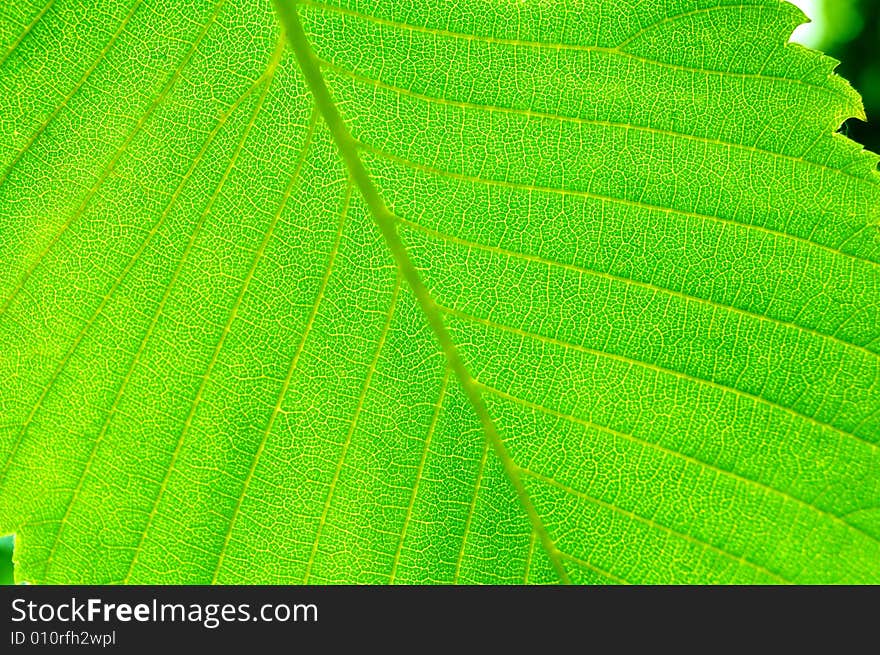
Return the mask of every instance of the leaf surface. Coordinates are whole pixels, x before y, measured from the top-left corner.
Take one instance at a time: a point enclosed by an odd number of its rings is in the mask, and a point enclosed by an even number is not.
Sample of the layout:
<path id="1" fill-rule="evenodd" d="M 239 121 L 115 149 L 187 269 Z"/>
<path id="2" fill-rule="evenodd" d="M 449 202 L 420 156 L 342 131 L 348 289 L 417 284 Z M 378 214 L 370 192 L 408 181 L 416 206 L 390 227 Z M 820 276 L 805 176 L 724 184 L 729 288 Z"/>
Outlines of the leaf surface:
<path id="1" fill-rule="evenodd" d="M 833 73 L 834 61 L 787 41 L 803 14 L 779 0 L 661 0 L 626 4 L 617 0 L 293 1 L 237 0 L 185 4 L 153 0 L 56 1 L 5 8 L 0 21 L 0 300 L 0 532 L 16 532 L 17 577 L 33 582 L 158 583 L 546 583 L 852 583 L 880 581 L 880 185 L 876 157 L 834 132 L 845 118 L 863 115 L 858 94 Z"/>

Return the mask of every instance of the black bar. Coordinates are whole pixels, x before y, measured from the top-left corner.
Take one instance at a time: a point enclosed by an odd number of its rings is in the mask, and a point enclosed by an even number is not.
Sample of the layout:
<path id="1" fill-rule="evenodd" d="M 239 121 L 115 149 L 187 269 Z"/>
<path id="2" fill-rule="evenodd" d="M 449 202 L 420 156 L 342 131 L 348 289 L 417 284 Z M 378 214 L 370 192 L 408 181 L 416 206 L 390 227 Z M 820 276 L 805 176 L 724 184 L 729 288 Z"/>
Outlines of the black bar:
<path id="1" fill-rule="evenodd" d="M 5 629 L 0 637 L 1 653 L 104 649 L 123 653 L 230 652 L 337 652 L 340 648 L 384 652 L 496 652 L 496 647 L 516 647 L 515 652 L 555 653 L 582 652 L 630 652 L 642 643 L 650 651 L 662 646 L 708 652 L 737 645 L 746 652 L 762 652 L 773 643 L 788 653 L 799 639 L 815 648 L 826 637 L 834 652 L 860 652 L 864 649 L 847 649 L 847 644 L 857 644 L 863 631 L 869 652 L 877 650 L 880 597 L 877 587 L 365 587 L 340 586 L 210 587 L 199 586 L 129 587 L 83 586 L 0 586 L 0 615 Z M 185 607 L 186 621 L 177 607 L 164 609 L 164 620 L 159 620 L 162 604 Z M 84 643 L 95 634 L 98 644 Z M 89 598 L 96 609 L 90 616 Z"/>

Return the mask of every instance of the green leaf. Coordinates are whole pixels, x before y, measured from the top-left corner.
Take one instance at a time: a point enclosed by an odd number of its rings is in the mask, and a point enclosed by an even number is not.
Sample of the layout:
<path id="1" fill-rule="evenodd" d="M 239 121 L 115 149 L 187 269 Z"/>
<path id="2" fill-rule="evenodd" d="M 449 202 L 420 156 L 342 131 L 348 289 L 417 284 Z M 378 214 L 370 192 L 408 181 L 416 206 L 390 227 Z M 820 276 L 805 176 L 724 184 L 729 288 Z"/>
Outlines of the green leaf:
<path id="1" fill-rule="evenodd" d="M 880 179 L 876 157 L 834 132 L 847 117 L 863 115 L 858 94 L 832 72 L 835 61 L 787 41 L 803 14 L 780 0 L 577 0 L 279 1 L 278 14 L 268 1 L 61 0 L 4 7 L 0 24 L 0 299 L 0 532 L 16 532 L 16 579 L 35 582 L 152 583 L 502 583 L 880 583 Z"/>

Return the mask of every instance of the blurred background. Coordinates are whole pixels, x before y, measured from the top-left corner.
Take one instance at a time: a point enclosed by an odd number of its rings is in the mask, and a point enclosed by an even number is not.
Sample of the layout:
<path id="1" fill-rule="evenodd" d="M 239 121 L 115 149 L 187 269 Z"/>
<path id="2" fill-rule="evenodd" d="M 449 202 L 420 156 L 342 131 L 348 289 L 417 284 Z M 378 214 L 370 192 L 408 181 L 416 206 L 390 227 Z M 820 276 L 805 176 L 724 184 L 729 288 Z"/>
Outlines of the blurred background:
<path id="1" fill-rule="evenodd" d="M 822 51 L 842 62 L 837 72 L 850 81 L 863 97 L 868 118 L 868 123 L 851 118 L 840 130 L 875 153 L 880 153 L 880 0 L 788 0 L 801 8 L 812 19 L 811 23 L 801 26 L 793 35 L 792 40 Z M 0 584 L 11 584 L 13 571 L 12 559 L 13 537 L 0 537 Z"/>
<path id="2" fill-rule="evenodd" d="M 793 40 L 822 51 L 842 62 L 836 71 L 849 81 L 862 94 L 868 119 L 867 123 L 854 119 L 849 120 L 841 131 L 873 152 L 880 153 L 880 0 L 788 0 L 800 8 L 812 19 L 812 23 L 800 27 L 793 36 Z"/>
<path id="3" fill-rule="evenodd" d="M 0 584 L 7 585 L 13 583 L 13 567 L 12 562 L 13 540 L 13 536 L 9 536 L 0 538 Z"/>

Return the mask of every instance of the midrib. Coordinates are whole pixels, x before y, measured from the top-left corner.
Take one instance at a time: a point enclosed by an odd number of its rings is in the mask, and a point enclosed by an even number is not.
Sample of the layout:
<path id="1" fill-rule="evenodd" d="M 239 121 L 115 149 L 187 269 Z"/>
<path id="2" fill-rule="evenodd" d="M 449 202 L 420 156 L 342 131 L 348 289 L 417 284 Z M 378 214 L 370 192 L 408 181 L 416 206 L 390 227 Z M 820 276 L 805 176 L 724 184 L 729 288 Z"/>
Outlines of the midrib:
<path id="1" fill-rule="evenodd" d="M 412 290 L 453 372 L 458 379 L 481 424 L 486 438 L 499 460 L 518 497 L 556 572 L 563 583 L 571 583 L 561 556 L 542 521 L 519 474 L 519 468 L 511 457 L 496 428 L 475 379 L 470 374 L 444 322 L 435 301 L 424 284 L 396 229 L 397 219 L 388 208 L 359 156 L 357 143 L 348 129 L 329 91 L 296 9 L 297 0 L 273 0 L 294 53 L 320 113 L 327 125 L 350 175 L 362 196 L 385 240 L 403 277 Z"/>

